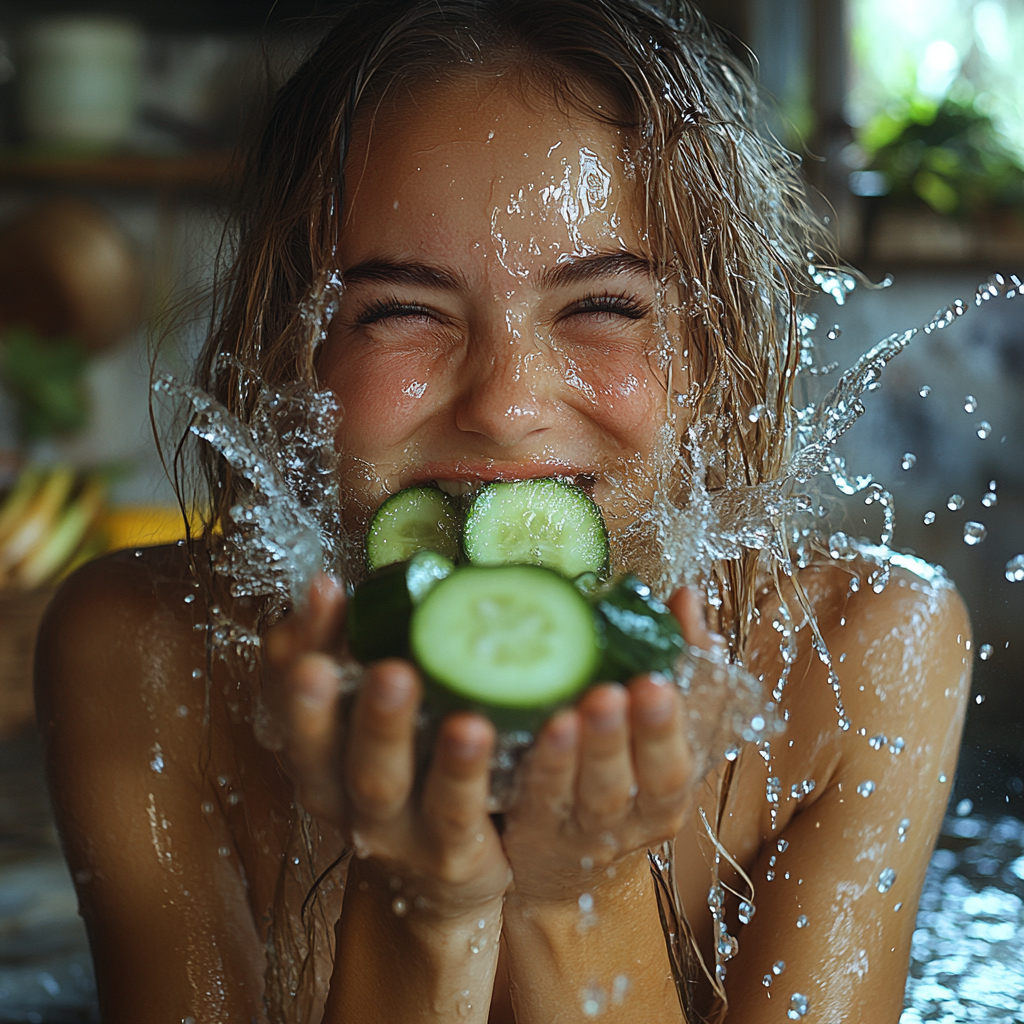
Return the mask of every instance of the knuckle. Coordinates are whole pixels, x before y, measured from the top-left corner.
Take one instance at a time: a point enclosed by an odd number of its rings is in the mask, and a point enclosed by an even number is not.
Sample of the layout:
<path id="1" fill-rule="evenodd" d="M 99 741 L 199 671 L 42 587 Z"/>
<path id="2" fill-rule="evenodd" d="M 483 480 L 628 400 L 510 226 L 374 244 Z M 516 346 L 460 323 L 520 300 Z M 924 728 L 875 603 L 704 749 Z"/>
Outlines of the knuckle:
<path id="1" fill-rule="evenodd" d="M 350 775 L 347 788 L 351 799 L 365 813 L 386 813 L 404 798 L 403 789 L 398 783 L 379 772 L 357 771 Z"/>

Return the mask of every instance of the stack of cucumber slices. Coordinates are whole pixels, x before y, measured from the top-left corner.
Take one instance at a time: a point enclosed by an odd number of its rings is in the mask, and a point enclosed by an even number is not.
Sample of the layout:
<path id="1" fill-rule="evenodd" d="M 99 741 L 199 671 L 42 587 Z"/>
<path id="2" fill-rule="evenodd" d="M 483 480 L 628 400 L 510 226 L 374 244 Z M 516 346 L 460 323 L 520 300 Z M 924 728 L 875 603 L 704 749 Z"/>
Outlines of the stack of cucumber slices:
<path id="1" fill-rule="evenodd" d="M 423 672 L 430 702 L 439 710 L 470 708 L 487 714 L 503 730 L 532 730 L 595 681 L 625 681 L 644 672 L 671 672 L 685 646 L 676 620 L 636 576 L 608 580 L 608 534 L 599 508 L 581 487 L 555 478 L 487 483 L 463 504 L 434 486 L 413 486 L 388 497 L 371 520 L 365 551 L 370 575 L 354 592 L 347 622 L 352 655 L 365 664 L 388 656 L 412 659 Z"/>

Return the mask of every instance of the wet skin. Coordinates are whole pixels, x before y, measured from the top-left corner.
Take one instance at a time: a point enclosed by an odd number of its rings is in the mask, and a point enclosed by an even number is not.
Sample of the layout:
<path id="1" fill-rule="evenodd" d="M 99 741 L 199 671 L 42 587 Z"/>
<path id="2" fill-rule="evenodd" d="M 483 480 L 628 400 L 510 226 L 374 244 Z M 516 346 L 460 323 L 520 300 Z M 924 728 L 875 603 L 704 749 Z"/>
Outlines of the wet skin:
<path id="1" fill-rule="evenodd" d="M 256 682 L 216 672 L 205 726 L 206 691 L 191 669 L 203 663 L 203 599 L 184 604 L 192 589 L 180 550 L 112 558 L 85 569 L 66 586 L 45 625 L 39 660 L 40 708 L 59 820 L 94 946 L 105 1021 L 260 1019 L 266 917 L 297 796 L 336 843 L 355 842 L 324 1021 L 510 1021 L 509 989 L 519 1022 L 584 1021 L 580 991 L 626 976 L 629 992 L 603 1014 L 613 1022 L 680 1020 L 646 861 L 647 847 L 676 835 L 679 891 L 710 963 L 709 871 L 698 806 L 713 814 L 715 778 L 693 780 L 676 695 L 652 679 L 595 688 L 541 731 L 502 837 L 486 814 L 487 771 L 494 729 L 477 715 L 454 715 L 445 722 L 423 787 L 413 786 L 412 742 L 421 685 L 410 665 L 388 661 L 369 670 L 343 736 L 334 659 L 345 603 L 338 586 L 320 579 L 306 606 L 266 637 L 272 717 L 284 743 L 280 759 L 255 743 L 247 720 Z M 350 281 L 317 367 L 346 410 L 339 441 L 353 516 L 409 482 L 586 473 L 615 530 L 643 500 L 643 473 L 626 501 L 615 483 L 625 466 L 650 463 L 665 413 L 668 367 L 659 358 L 655 292 L 618 137 L 600 126 L 568 119 L 536 97 L 526 106 L 503 85 L 470 79 L 417 95 L 416 107 L 383 112 L 374 130 L 357 132 L 349 168 L 352 202 L 341 249 Z M 756 750 L 743 752 L 721 840 L 757 885 L 757 912 L 728 968 L 729 1021 L 778 1021 L 795 991 L 809 998 L 807 1021 L 898 1020 L 917 893 L 948 793 L 968 684 L 967 621 L 955 592 L 899 569 L 883 593 L 848 588 L 854 566 L 808 570 L 801 577 L 839 670 L 852 730 L 838 731 L 832 692 L 804 627 L 785 701 L 790 731 L 771 745 L 782 794 L 775 823 L 765 800 L 765 768 Z M 583 149 L 608 171 L 605 208 L 569 225 L 545 188 L 575 179 Z M 773 680 L 780 671 L 772 594 L 764 593 L 750 652 L 750 667 Z M 710 646 L 700 596 L 684 590 L 671 603 L 691 644 Z M 872 749 L 865 738 L 880 732 L 906 738 L 900 756 Z M 226 802 L 216 777 L 241 780 L 243 801 Z M 592 896 L 597 926 L 579 927 L 582 893 Z M 873 884 L 887 866 L 897 881 L 883 897 Z M 779 959 L 787 968 L 766 991 L 761 979 Z M 814 778 L 809 796 L 789 799 L 790 788 Z M 877 784 L 869 800 L 855 794 L 865 778 Z M 901 818 L 913 819 L 905 843 L 896 834 Z M 150 768 L 158 742 L 166 769 Z"/>

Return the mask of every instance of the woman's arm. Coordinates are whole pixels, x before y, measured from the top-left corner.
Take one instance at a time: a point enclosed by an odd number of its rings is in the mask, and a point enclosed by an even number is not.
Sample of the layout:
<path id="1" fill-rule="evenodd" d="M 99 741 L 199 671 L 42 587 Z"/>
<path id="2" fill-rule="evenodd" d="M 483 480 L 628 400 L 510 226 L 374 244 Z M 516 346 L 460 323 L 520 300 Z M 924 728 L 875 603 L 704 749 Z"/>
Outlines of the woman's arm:
<path id="1" fill-rule="evenodd" d="M 826 637 L 838 671 L 851 730 L 840 733 L 835 726 L 834 700 L 823 666 L 813 662 L 804 678 L 792 680 L 787 696 L 793 749 L 782 740 L 776 766 L 783 795 L 782 816 L 792 814 L 785 800 L 792 784 L 816 775 L 815 802 L 804 800 L 780 833 L 768 836 L 752 874 L 756 889 L 756 917 L 739 932 L 739 954 L 728 965 L 729 1020 L 744 1024 L 783 1020 L 795 995 L 805 997 L 807 1024 L 846 1021 L 896 1022 L 900 1016 L 918 898 L 928 861 L 951 790 L 963 717 L 970 684 L 970 625 L 955 590 L 894 569 L 892 581 L 880 595 L 863 586 Z M 800 1013 L 804 999 L 797 998 L 793 1009 Z M 780 961 L 786 965 L 778 974 L 771 967 Z"/>
<path id="2" fill-rule="evenodd" d="M 86 566 L 65 584 L 50 607 L 39 636 L 36 658 L 37 702 L 54 810 L 90 937 L 103 1020 L 109 1024 L 148 1022 L 218 1024 L 228 1020 L 262 1021 L 263 953 L 226 825 L 199 770 L 203 751 L 204 686 L 192 679 L 191 669 L 205 661 L 180 589 L 151 581 L 162 574 L 182 580 L 185 566 L 180 552 L 149 552 L 140 560 L 128 551 Z"/>

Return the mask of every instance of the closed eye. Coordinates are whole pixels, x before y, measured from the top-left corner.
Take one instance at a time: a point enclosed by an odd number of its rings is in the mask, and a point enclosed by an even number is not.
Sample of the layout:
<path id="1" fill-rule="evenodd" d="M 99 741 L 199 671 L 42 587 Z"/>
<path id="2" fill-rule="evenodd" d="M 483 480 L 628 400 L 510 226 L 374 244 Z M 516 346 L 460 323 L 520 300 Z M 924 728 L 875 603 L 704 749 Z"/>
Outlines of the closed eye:
<path id="1" fill-rule="evenodd" d="M 389 320 L 407 319 L 420 321 L 433 320 L 437 321 L 442 319 L 437 312 L 429 307 L 413 303 L 405 303 L 394 300 L 378 300 L 366 307 L 355 319 L 355 323 L 359 325 L 369 325 Z"/>
<path id="2" fill-rule="evenodd" d="M 600 315 L 619 317 L 634 321 L 646 318 L 651 313 L 651 306 L 633 295 L 625 293 L 617 295 L 611 294 L 588 295 L 566 307 L 558 316 L 559 321 L 575 316 Z"/>

